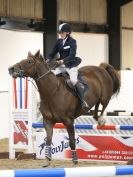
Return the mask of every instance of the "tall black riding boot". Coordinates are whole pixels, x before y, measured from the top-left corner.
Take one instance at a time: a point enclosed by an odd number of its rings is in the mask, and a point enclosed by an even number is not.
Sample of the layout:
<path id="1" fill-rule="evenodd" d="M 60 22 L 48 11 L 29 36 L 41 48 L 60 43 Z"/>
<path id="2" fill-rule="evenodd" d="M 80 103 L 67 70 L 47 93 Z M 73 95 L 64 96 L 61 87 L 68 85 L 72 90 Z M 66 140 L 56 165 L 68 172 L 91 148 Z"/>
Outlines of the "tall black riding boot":
<path id="1" fill-rule="evenodd" d="M 89 108 L 89 106 L 85 100 L 84 99 L 84 86 L 79 82 L 77 82 L 77 84 L 75 86 L 76 91 L 80 101 L 81 101 L 81 104 L 83 108 Z"/>

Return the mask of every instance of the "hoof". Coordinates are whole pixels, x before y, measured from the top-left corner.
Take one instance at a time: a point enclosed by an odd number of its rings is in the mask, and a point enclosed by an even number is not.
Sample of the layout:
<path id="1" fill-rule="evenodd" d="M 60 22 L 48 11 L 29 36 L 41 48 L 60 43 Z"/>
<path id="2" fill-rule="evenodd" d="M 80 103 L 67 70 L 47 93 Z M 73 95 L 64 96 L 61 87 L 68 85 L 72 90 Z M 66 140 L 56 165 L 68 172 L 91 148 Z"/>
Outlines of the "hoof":
<path id="1" fill-rule="evenodd" d="M 47 161 L 51 161 L 52 160 L 51 156 L 47 156 L 47 154 L 45 157 Z"/>
<path id="2" fill-rule="evenodd" d="M 104 118 L 99 117 L 98 120 L 98 125 L 103 126 L 104 126 L 106 122 Z"/>
<path id="3" fill-rule="evenodd" d="M 77 165 L 78 164 L 78 160 L 74 160 L 76 161 L 73 161 L 73 165 Z"/>
<path id="4" fill-rule="evenodd" d="M 94 118 L 96 122 L 98 122 L 98 118 L 95 116 L 93 116 L 93 120 Z"/>
<path id="5" fill-rule="evenodd" d="M 43 168 L 50 166 L 50 161 L 46 160 L 43 165 L 42 167 L 45 167 Z"/>

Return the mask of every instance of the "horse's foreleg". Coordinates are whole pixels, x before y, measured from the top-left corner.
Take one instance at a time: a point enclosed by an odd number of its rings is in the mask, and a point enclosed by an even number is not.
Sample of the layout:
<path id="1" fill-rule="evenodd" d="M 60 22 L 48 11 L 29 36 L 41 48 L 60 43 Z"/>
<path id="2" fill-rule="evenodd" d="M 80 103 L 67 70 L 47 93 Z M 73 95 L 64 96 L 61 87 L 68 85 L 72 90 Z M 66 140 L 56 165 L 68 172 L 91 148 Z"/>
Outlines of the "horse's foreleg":
<path id="1" fill-rule="evenodd" d="M 51 125 L 46 125 L 45 129 L 47 134 L 47 137 L 45 149 L 45 157 L 49 160 L 51 160 L 52 156 L 51 149 L 52 140 L 53 132 L 53 126 Z"/>
<path id="2" fill-rule="evenodd" d="M 48 121 L 44 121 L 45 128 L 46 132 L 46 142 L 45 151 L 46 165 L 45 163 L 44 167 L 49 166 L 50 163 L 48 162 L 51 161 L 52 157 L 52 146 L 51 148 L 53 133 L 53 128 L 54 124 L 52 124 L 52 123 Z"/>
<path id="3" fill-rule="evenodd" d="M 73 163 L 76 164 L 78 163 L 77 152 L 76 151 L 76 147 L 75 140 L 76 142 L 75 137 L 75 133 L 74 126 L 73 122 L 70 123 L 69 121 L 69 125 L 67 124 L 64 125 L 66 126 L 69 137 L 69 144 L 71 149 L 72 159 Z"/>

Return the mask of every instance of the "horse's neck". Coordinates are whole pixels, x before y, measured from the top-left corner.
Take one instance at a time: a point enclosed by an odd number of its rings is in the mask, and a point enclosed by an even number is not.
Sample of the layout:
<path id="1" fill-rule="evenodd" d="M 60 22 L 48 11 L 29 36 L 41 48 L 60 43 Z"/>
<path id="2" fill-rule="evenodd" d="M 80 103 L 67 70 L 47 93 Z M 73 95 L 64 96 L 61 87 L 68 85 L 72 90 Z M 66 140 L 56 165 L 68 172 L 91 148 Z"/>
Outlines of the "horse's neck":
<path id="1" fill-rule="evenodd" d="M 58 78 L 50 71 L 51 72 L 47 72 L 50 70 L 48 69 L 47 69 L 45 65 L 41 64 L 40 63 L 37 67 L 37 72 L 38 78 L 42 76 L 44 76 L 38 80 L 35 80 L 37 85 L 38 89 L 39 92 L 41 97 L 50 97 L 55 91 L 55 89 L 56 91 L 58 86 L 59 88 L 59 82 L 60 82 Z"/>

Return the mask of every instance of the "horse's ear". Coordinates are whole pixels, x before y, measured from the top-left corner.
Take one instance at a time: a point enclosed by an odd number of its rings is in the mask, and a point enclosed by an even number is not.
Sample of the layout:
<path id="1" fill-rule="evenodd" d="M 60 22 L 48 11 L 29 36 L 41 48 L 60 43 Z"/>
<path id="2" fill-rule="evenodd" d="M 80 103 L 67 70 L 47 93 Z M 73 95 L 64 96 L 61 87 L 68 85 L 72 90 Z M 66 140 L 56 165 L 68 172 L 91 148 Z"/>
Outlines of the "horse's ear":
<path id="1" fill-rule="evenodd" d="M 41 56 L 40 55 L 40 50 L 38 50 L 35 54 L 34 56 L 37 57 Z"/>
<path id="2" fill-rule="evenodd" d="M 32 55 L 30 51 L 28 53 L 28 57 L 31 57 Z"/>

